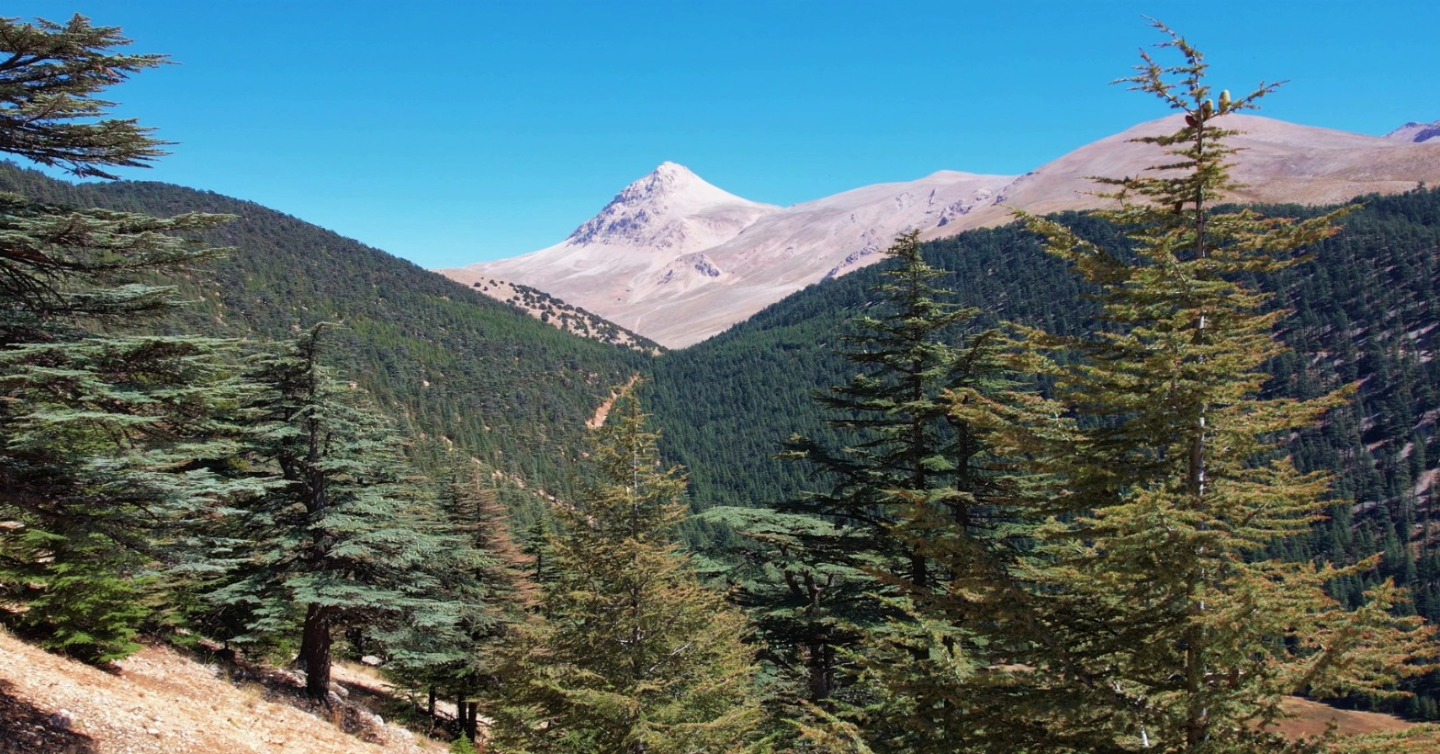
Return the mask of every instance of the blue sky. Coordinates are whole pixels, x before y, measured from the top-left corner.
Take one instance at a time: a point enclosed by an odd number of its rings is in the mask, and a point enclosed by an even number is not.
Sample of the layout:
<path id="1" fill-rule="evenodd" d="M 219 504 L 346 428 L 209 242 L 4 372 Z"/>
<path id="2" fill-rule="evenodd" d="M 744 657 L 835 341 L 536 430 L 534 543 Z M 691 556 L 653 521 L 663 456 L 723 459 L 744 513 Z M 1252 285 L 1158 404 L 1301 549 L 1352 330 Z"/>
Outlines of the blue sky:
<path id="1" fill-rule="evenodd" d="M 177 183 L 259 202 L 433 268 L 517 255 L 559 242 L 628 183 L 671 159 L 724 189 L 750 199 L 786 206 L 877 182 L 912 180 L 941 169 L 1017 175 L 1136 123 L 1165 115 L 1158 102 L 1108 83 L 1129 73 L 1139 50 L 1161 40 L 1143 17 L 1160 18 L 1206 52 L 1215 85 L 1241 92 L 1262 81 L 1290 80 L 1259 114 L 1300 123 L 1380 136 L 1410 120 L 1440 120 L 1440 77 L 1434 76 L 1440 3 L 1259 0 L 1202 3 L 1128 0 L 888 2 L 770 0 L 766 2 L 656 2 L 276 0 L 49 0 L 8 8 L 6 14 L 62 20 L 79 11 L 99 24 L 122 26 L 138 51 L 169 54 L 177 64 L 142 74 L 111 92 L 122 116 L 138 118 L 177 145 L 153 169 L 127 171 L 126 177 Z"/>

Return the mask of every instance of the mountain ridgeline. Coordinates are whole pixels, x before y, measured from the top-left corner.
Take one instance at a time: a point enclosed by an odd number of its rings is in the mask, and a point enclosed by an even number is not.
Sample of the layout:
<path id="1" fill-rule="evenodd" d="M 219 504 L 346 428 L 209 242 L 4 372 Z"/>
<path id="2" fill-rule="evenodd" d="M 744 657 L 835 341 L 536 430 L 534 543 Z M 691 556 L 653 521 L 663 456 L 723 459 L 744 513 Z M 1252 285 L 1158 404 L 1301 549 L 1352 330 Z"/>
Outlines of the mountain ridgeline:
<path id="1" fill-rule="evenodd" d="M 464 283 L 493 279 L 534 286 L 676 349 L 693 345 L 749 318 L 763 308 L 809 285 L 878 262 L 895 236 L 914 229 L 922 239 L 950 238 L 966 230 L 1008 224 L 1017 209 L 1033 214 L 1102 209 L 1106 203 L 1094 176 L 1142 175 L 1164 158 L 1147 139 L 1181 126 L 1180 116 L 1172 114 L 1089 144 L 1020 176 L 981 175 L 945 169 L 914 181 L 870 185 L 784 208 L 752 202 L 719 189 L 684 167 L 668 162 L 623 189 L 608 205 L 560 244 L 525 255 L 441 272 Z M 1296 202 L 1308 205 L 1336 204 L 1360 195 L 1401 193 L 1423 182 L 1440 183 L 1440 150 L 1426 140 L 1429 127 L 1412 123 L 1384 138 L 1311 127 L 1251 115 L 1228 113 L 1225 121 L 1243 157 L 1232 166 L 1240 185 L 1226 188 L 1227 202 L 1252 204 Z"/>

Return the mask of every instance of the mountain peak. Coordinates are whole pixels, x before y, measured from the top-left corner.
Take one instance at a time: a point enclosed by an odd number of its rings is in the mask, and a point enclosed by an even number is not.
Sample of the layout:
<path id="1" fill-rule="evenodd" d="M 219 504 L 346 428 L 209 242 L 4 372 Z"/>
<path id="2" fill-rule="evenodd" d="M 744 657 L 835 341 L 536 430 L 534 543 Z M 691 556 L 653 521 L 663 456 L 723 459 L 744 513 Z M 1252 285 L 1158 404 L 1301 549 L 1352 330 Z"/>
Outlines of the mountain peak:
<path id="1" fill-rule="evenodd" d="M 713 229 L 730 236 L 761 214 L 774 208 L 747 200 L 724 191 L 705 181 L 688 168 L 675 162 L 664 161 L 652 172 L 628 185 L 596 216 L 572 233 L 566 243 L 574 245 L 600 244 L 667 248 L 693 245 L 697 231 L 692 220 L 698 216 L 732 216 L 732 221 L 720 223 L 726 226 L 738 224 L 738 228 Z"/>
<path id="2" fill-rule="evenodd" d="M 746 201 L 719 189 L 701 178 L 686 166 L 666 160 L 650 173 L 627 186 L 612 202 L 627 201 L 632 203 L 642 201 L 655 202 L 676 199 Z"/>
<path id="3" fill-rule="evenodd" d="M 689 169 L 683 165 L 670 161 L 664 161 L 653 171 L 651 175 L 658 176 L 674 176 L 678 178 L 682 178 L 686 177 L 698 179 L 698 177 Z"/>
<path id="4" fill-rule="evenodd" d="M 1409 122 L 1385 136 L 1386 139 L 1415 143 L 1421 143 L 1433 141 L 1440 144 L 1440 120 L 1431 123 Z"/>

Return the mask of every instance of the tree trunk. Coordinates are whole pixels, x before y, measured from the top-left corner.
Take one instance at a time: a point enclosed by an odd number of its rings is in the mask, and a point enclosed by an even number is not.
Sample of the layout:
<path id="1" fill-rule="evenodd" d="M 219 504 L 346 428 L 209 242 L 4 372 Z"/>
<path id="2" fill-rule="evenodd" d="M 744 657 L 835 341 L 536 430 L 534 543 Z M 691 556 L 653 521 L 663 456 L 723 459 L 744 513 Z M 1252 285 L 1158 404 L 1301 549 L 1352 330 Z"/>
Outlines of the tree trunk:
<path id="1" fill-rule="evenodd" d="M 466 709 L 464 728 L 465 735 L 473 742 L 477 739 L 478 717 L 478 702 L 467 702 Z"/>
<path id="2" fill-rule="evenodd" d="M 312 603 L 308 608 L 303 630 L 301 646 L 298 659 L 306 674 L 306 693 L 313 700 L 326 702 L 329 692 L 331 669 L 331 649 L 332 639 L 330 621 L 330 610 Z"/>
<path id="3" fill-rule="evenodd" d="M 832 663 L 833 653 L 830 647 L 823 642 L 811 642 L 808 648 L 808 661 L 810 696 L 810 701 L 819 702 L 829 698 L 833 691 L 833 670 Z"/>
<path id="4" fill-rule="evenodd" d="M 435 685 L 431 684 L 428 691 L 428 705 L 427 710 L 429 718 L 433 721 L 435 714 L 437 699 L 437 693 Z"/>

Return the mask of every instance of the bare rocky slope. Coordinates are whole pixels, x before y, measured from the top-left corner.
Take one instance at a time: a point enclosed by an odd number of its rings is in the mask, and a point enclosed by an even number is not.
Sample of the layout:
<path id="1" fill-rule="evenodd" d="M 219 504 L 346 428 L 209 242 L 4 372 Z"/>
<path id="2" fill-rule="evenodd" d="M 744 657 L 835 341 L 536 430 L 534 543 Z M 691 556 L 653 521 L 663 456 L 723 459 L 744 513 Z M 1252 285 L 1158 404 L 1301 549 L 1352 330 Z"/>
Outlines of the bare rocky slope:
<path id="1" fill-rule="evenodd" d="M 358 672 L 354 681 L 337 680 L 333 687 L 346 695 L 327 708 L 312 712 L 301 709 L 299 682 L 287 684 L 282 672 L 274 671 L 241 677 L 218 663 L 204 663 L 168 648 L 154 645 L 104 671 L 39 649 L 0 631 L 0 754 L 348 754 L 421 754 L 447 751 L 447 746 L 388 723 L 358 702 L 384 696 Z M 335 677 L 346 677 L 342 668 Z"/>
<path id="2" fill-rule="evenodd" d="M 1410 143 L 1421 143 L 1433 140 L 1440 141 L 1440 121 L 1429 123 L 1409 122 L 1389 134 L 1384 138 Z"/>
<path id="3" fill-rule="evenodd" d="M 875 185 L 786 208 L 749 202 L 710 185 L 684 167 L 669 162 L 628 187 L 597 215 L 560 244 L 517 258 L 440 271 L 467 285 L 494 279 L 531 286 L 670 347 L 683 347 L 713 336 L 776 301 L 811 284 L 872 264 L 897 234 L 915 229 L 928 239 L 1011 222 L 1016 210 L 1040 213 L 1101 207 L 1091 176 L 1131 176 L 1159 162 L 1158 148 L 1132 141 L 1137 137 L 1176 130 L 1178 116 L 1140 125 L 1084 147 L 1021 177 L 942 171 L 913 182 Z M 1232 142 L 1238 149 L 1236 176 L 1247 187 L 1229 198 L 1237 201 L 1328 204 L 1371 193 L 1395 193 L 1440 180 L 1440 139 L 1422 139 L 1433 126 L 1410 124 L 1384 138 L 1297 125 L 1260 117 L 1233 115 L 1223 125 L 1241 132 Z"/>
<path id="4" fill-rule="evenodd" d="M 348 694 L 327 710 L 308 712 L 281 698 L 286 692 L 273 682 L 227 679 L 225 670 L 167 648 L 153 646 L 105 671 L 51 654 L 0 632 L 0 754 L 398 754 L 441 754 L 447 745 L 385 722 L 356 700 L 383 700 L 384 686 L 367 668 L 337 666 L 336 688 Z M 1340 710 L 1308 700 L 1290 699 L 1285 706 L 1290 718 L 1276 725 L 1281 734 L 1296 740 L 1322 735 L 1332 724 L 1340 736 L 1389 734 L 1395 752 L 1433 751 L 1435 726 L 1417 726 L 1389 715 Z"/>

